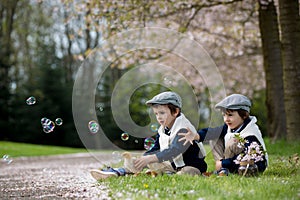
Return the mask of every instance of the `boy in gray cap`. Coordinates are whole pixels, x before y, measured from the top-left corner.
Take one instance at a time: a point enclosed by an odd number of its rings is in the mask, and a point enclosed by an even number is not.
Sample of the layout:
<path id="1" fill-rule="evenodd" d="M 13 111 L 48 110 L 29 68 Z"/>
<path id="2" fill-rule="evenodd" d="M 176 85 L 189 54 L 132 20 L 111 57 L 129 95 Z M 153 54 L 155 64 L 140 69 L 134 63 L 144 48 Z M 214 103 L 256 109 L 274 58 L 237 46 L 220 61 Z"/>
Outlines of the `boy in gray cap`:
<path id="1" fill-rule="evenodd" d="M 154 147 L 153 147 L 142 156 L 134 161 L 134 166 L 137 171 L 141 171 L 144 167 L 148 167 L 151 170 L 161 173 L 167 172 L 183 174 L 189 174 L 194 175 L 204 173 L 207 169 L 207 165 L 204 159 L 205 159 L 206 153 L 202 142 L 192 142 L 188 145 L 184 145 L 184 141 L 180 142 L 178 133 L 187 133 L 187 128 L 195 133 L 197 131 L 194 127 L 181 111 L 182 106 L 182 102 L 180 97 L 177 93 L 168 91 L 159 94 L 155 96 L 150 100 L 146 102 L 147 105 L 152 107 L 152 109 L 160 126 L 157 133 Z M 125 168 L 110 168 L 106 170 L 95 170 L 91 171 L 92 176 L 97 180 L 107 178 L 113 176 L 120 176 L 131 173 L 133 172 Z"/>
<path id="2" fill-rule="evenodd" d="M 215 108 L 220 110 L 223 113 L 224 125 L 216 128 L 205 128 L 198 131 L 197 133 L 189 130 L 187 135 L 186 133 L 178 133 L 184 137 L 178 140 L 181 141 L 185 141 L 185 143 L 197 141 L 211 140 L 217 142 L 212 147 L 212 152 L 215 160 L 216 170 L 219 175 L 228 175 L 229 172 L 237 172 L 239 165 L 235 160 L 236 160 L 240 153 L 248 149 L 248 148 L 253 142 L 261 145 L 264 151 L 266 151 L 265 144 L 260 131 L 256 124 L 257 120 L 255 116 L 250 116 L 251 101 L 245 96 L 240 94 L 232 94 L 216 104 Z M 262 159 L 254 163 L 258 166 L 258 170 L 261 172 L 267 168 L 268 160 L 266 152 Z M 240 141 L 236 139 L 236 134 L 247 141 L 242 148 L 239 144 Z"/>
<path id="3" fill-rule="evenodd" d="M 136 160 L 135 166 L 140 169 L 148 165 L 150 169 L 152 163 L 163 163 L 163 165 L 169 165 L 173 171 L 181 171 L 181 173 L 186 173 L 198 171 L 202 173 L 207 171 L 207 163 L 204 161 L 206 154 L 202 141 L 199 143 L 193 142 L 188 146 L 183 145 L 183 142 L 178 141 L 179 137 L 178 133 L 187 132 L 187 129 L 197 131 L 194 127 L 181 111 L 182 103 L 180 96 L 174 92 L 164 92 L 155 96 L 150 100 L 146 102 L 147 105 L 152 107 L 152 109 L 160 126 L 156 139 L 155 146 L 141 157 Z"/>

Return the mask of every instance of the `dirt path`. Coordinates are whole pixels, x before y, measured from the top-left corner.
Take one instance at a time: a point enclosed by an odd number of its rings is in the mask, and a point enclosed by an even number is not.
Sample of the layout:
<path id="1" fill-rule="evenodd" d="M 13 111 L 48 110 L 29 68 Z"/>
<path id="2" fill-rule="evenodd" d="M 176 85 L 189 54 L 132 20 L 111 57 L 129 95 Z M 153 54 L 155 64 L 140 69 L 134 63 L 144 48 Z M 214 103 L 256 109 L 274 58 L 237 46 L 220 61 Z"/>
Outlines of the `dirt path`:
<path id="1" fill-rule="evenodd" d="M 103 183 L 99 184 L 93 179 L 89 173 L 90 168 L 91 169 L 100 167 L 98 161 L 88 153 L 77 154 L 53 156 L 35 157 L 19 158 L 15 158 L 11 164 L 7 164 L 3 162 L 0 163 L 0 199 L 111 199 L 108 195 L 108 187 Z M 103 159 L 107 161 L 111 159 L 111 155 L 103 153 Z"/>

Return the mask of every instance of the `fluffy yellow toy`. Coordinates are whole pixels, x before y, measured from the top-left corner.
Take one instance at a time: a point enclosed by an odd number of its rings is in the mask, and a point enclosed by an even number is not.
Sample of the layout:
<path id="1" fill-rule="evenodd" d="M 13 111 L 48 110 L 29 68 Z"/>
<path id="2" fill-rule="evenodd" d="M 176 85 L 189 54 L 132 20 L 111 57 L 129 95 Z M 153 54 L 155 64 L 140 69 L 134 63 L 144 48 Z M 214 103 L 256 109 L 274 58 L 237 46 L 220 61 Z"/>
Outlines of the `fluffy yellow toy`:
<path id="1" fill-rule="evenodd" d="M 139 173 L 141 170 L 136 169 L 134 165 L 134 161 L 136 160 L 136 157 L 133 157 L 130 152 L 126 152 L 122 153 L 122 156 L 124 160 L 124 168 L 127 168 L 125 169 L 135 174 Z"/>

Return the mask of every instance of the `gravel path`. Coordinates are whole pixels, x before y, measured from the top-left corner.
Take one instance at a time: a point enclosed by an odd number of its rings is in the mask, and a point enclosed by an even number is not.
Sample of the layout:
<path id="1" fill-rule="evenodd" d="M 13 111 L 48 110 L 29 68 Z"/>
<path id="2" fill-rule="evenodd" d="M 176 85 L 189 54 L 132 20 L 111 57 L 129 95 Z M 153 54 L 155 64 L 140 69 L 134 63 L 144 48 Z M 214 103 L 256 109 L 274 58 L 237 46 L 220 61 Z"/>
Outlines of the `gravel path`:
<path id="1" fill-rule="evenodd" d="M 88 153 L 81 153 L 79 154 L 74 154 L 54 156 L 33 157 L 15 158 L 12 163 L 8 164 L 4 163 L 5 162 L 0 163 L 0 199 L 111 199 L 108 195 L 109 191 L 105 183 L 99 183 L 92 178 L 88 170 L 101 167 L 98 161 Z M 111 158 L 111 154 L 104 153 L 99 156 L 108 162 Z"/>

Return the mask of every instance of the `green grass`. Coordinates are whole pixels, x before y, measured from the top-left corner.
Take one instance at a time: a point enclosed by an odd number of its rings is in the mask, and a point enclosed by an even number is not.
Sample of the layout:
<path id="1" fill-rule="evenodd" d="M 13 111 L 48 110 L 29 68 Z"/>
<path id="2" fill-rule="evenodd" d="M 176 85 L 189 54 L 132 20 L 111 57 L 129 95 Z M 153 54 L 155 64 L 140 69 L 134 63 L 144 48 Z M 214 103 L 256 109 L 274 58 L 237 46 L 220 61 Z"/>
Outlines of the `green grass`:
<path id="1" fill-rule="evenodd" d="M 290 143 L 283 141 L 279 141 L 274 144 L 270 144 L 269 140 L 266 139 L 266 144 L 268 149 L 270 164 L 269 168 L 262 174 L 258 177 L 253 177 L 247 178 L 232 174 L 227 177 L 218 177 L 214 175 L 208 177 L 196 176 L 194 177 L 186 175 L 181 176 L 177 175 L 168 176 L 167 175 L 152 177 L 146 175 L 112 178 L 101 181 L 102 184 L 108 185 L 109 189 L 109 193 L 112 199 L 190 199 L 194 199 L 198 200 L 203 199 L 207 200 L 238 199 L 293 199 L 300 199 L 300 175 L 299 173 L 300 161 L 293 155 L 300 152 L 300 146 L 298 142 Z M 87 152 L 87 149 L 50 146 L 8 142 L 0 141 L 0 156 L 9 155 L 12 157 L 27 156 L 36 156 Z M 214 163 L 213 158 L 208 146 L 206 146 L 208 154 L 206 160 L 209 166 L 208 171 L 213 171 L 214 167 Z M 121 162 L 115 166 L 122 166 Z"/>
<path id="2" fill-rule="evenodd" d="M 218 177 L 214 175 L 208 177 L 196 176 L 194 177 L 186 175 L 182 176 L 176 175 L 166 175 L 154 177 L 145 175 L 120 177 L 107 179 L 100 182 L 108 185 L 110 189 L 110 195 L 112 199 L 198 199 L 212 200 L 233 199 L 300 199 L 300 178 L 299 171 L 300 161 L 294 158 L 298 156 L 292 156 L 300 151 L 300 145 L 296 142 L 287 144 L 286 142 L 280 141 L 271 145 L 267 139 L 266 144 L 268 149 L 270 164 L 269 168 L 262 174 L 257 177 L 242 177 L 233 173 L 227 177 Z M 214 162 L 210 152 L 207 157 L 207 161 L 209 165 L 209 171 L 212 171 L 214 167 Z"/>
<path id="3" fill-rule="evenodd" d="M 63 154 L 76 153 L 83 152 L 87 152 L 87 150 L 83 148 L 75 148 L 61 147 L 55 146 L 39 145 L 23 143 L 8 142 L 4 141 L 0 141 L 0 154 L 1 158 L 4 155 L 8 155 L 12 157 L 29 156 L 41 156 L 48 155 Z"/>

